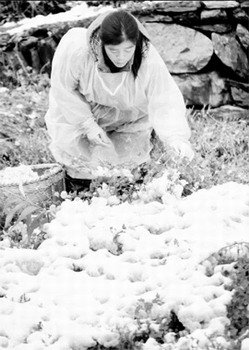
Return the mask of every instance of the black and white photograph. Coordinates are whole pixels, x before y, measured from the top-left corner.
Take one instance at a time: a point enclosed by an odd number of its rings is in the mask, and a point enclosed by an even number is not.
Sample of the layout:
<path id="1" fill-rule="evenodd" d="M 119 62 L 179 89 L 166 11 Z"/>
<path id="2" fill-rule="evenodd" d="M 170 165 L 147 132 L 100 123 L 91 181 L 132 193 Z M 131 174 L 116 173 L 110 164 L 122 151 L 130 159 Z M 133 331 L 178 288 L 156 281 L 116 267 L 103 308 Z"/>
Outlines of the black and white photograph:
<path id="1" fill-rule="evenodd" d="M 18 0 L 0 0 L 0 350 L 249 350 L 249 0 L 224 1 L 78 1 L 56 0 L 38 1 Z"/>

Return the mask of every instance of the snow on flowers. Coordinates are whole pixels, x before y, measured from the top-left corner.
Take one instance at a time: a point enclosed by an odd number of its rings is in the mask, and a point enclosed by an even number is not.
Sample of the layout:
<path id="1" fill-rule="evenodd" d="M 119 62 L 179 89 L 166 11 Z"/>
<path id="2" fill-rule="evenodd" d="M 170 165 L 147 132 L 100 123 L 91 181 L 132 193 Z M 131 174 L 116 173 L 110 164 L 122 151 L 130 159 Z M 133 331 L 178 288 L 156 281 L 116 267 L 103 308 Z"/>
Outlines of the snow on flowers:
<path id="1" fill-rule="evenodd" d="M 224 330 L 229 321 L 227 317 L 226 306 L 231 300 L 232 292 L 225 287 L 231 283 L 229 277 L 222 274 L 220 266 L 214 267 L 212 274 L 207 274 L 205 262 L 211 254 L 225 246 L 237 242 L 248 241 L 249 213 L 249 186 L 233 183 L 216 186 L 208 190 L 200 190 L 186 198 L 175 195 L 174 200 L 164 197 L 165 179 L 161 177 L 131 203 L 116 201 L 105 189 L 103 197 L 93 197 L 91 203 L 78 199 L 65 199 L 52 222 L 46 225 L 47 238 L 36 251 L 12 249 L 0 246 L 0 347 L 15 350 L 52 350 L 87 349 L 99 345 L 106 347 L 121 348 L 121 344 L 138 341 L 142 350 L 159 350 L 208 349 L 215 345 L 226 350 L 230 347 L 224 336 Z M 163 200 L 157 201 L 158 196 Z"/>
<path id="2" fill-rule="evenodd" d="M 7 167 L 4 169 L 0 171 L 0 184 L 2 185 L 17 184 L 24 183 L 36 180 L 39 178 L 38 173 L 32 170 L 31 166 L 22 164 L 16 167 Z"/>

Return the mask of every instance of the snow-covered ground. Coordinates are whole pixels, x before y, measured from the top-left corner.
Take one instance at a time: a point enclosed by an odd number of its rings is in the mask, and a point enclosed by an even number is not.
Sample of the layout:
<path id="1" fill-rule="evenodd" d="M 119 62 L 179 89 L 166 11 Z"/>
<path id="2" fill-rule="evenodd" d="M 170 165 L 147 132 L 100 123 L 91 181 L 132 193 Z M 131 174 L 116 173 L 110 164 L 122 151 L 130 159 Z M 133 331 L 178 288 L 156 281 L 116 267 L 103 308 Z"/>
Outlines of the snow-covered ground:
<path id="1" fill-rule="evenodd" d="M 47 227 L 47 238 L 37 250 L 8 248 L 8 238 L 0 243 L 0 349 L 23 350 L 84 350 L 99 344 L 108 347 L 120 348 L 121 344 L 132 339 L 137 335 L 150 332 L 150 338 L 142 345 L 141 350 L 160 350 L 225 349 L 229 346 L 224 338 L 224 328 L 228 322 L 226 306 L 231 300 L 233 291 L 229 291 L 230 279 L 222 274 L 222 269 L 230 270 L 231 264 L 223 265 L 215 264 L 215 257 L 210 262 L 210 256 L 227 245 L 249 241 L 249 186 L 230 182 L 207 190 L 200 190 L 188 197 L 178 199 L 168 195 L 163 183 L 157 188 L 152 186 L 141 198 L 129 203 L 122 203 L 104 191 L 89 204 L 78 199 L 71 201 L 67 199 L 63 202 L 54 219 Z M 20 22 L 17 27 L 7 23 L 4 28 L 12 34 L 40 23 L 50 23 L 66 19 L 73 20 L 79 16 L 89 17 L 109 8 L 90 9 L 83 3 L 64 14 L 37 17 Z M 180 340 L 175 339 L 174 331 L 164 334 L 164 344 L 160 344 L 154 339 L 168 326 L 172 311 L 183 325 Z M 249 338 L 243 341 L 242 350 L 249 350 Z M 236 261 L 237 248 L 230 251 Z M 162 202 L 155 200 L 156 191 Z"/>
<path id="2" fill-rule="evenodd" d="M 25 18 L 21 20 L 17 23 L 11 22 L 6 23 L 0 27 L 0 32 L 2 31 L 11 35 L 17 34 L 20 32 L 34 28 L 40 25 L 50 24 L 67 21 L 67 22 L 93 17 L 91 16 L 96 16 L 109 10 L 113 10 L 113 6 L 108 6 L 90 7 L 83 1 L 71 1 L 67 3 L 72 7 L 70 11 L 63 12 L 56 14 L 50 14 L 46 16 L 42 15 L 39 15 L 32 18 Z"/>
<path id="3" fill-rule="evenodd" d="M 150 189 L 150 193 L 131 203 L 121 203 L 117 198 L 108 195 L 108 191 L 99 192 L 102 196 L 94 198 L 91 204 L 78 198 L 74 200 L 65 199 L 57 212 L 54 220 L 46 226 L 47 238 L 37 250 L 8 248 L 8 240 L 2 241 L 0 250 L 0 348 L 15 350 L 52 350 L 87 349 L 97 344 L 118 349 L 124 341 L 149 330 L 151 336 L 142 346 L 142 350 L 155 350 L 226 349 L 228 345 L 224 337 L 224 327 L 228 322 L 226 306 L 231 300 L 232 292 L 225 287 L 232 283 L 230 279 L 222 274 L 222 269 L 230 270 L 232 265 L 228 264 L 223 266 L 210 261 L 210 256 L 222 248 L 234 242 L 249 242 L 249 186 L 231 182 L 205 190 L 200 190 L 188 197 L 178 199 L 163 193 L 165 181 L 162 176 Z M 176 339 L 173 332 L 164 333 L 164 344 L 157 343 L 155 334 L 160 334 L 160 326 L 169 324 L 171 312 L 175 313 L 185 329 L 182 331 L 180 339 Z M 162 202 L 153 200 L 152 190 L 161 196 Z M 244 340 L 243 350 L 248 349 L 248 340 Z M 229 249 L 236 261 L 236 249 Z"/>

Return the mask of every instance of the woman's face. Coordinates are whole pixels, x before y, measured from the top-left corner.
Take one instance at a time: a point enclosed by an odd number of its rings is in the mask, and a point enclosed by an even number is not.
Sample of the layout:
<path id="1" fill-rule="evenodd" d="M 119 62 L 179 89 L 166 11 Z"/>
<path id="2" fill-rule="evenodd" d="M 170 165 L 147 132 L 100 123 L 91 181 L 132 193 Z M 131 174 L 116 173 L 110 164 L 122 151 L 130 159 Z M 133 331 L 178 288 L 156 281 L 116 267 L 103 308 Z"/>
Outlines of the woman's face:
<path id="1" fill-rule="evenodd" d="M 136 46 L 130 41 L 123 41 L 123 42 L 117 45 L 105 45 L 104 47 L 107 55 L 112 62 L 116 67 L 120 68 L 124 67 L 127 63 L 132 57 L 135 51 Z"/>

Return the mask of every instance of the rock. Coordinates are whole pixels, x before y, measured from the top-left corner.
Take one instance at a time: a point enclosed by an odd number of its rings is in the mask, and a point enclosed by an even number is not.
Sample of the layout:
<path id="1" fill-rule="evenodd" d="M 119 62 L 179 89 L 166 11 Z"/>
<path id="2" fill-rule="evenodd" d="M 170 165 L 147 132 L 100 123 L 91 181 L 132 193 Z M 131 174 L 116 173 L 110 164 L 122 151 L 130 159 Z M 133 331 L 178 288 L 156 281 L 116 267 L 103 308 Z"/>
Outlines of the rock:
<path id="1" fill-rule="evenodd" d="M 148 15 L 142 15 L 140 14 L 142 13 L 136 15 L 136 17 L 143 23 L 154 23 L 158 22 L 167 23 L 171 23 L 173 22 L 173 18 L 171 16 L 167 15 L 156 15 L 156 14 L 152 17 Z"/>
<path id="2" fill-rule="evenodd" d="M 133 13 L 140 14 L 150 14 L 154 12 L 159 13 L 161 12 L 166 13 L 174 13 L 185 12 L 194 11 L 198 10 L 201 6 L 201 2 L 199 1 L 155 1 L 157 2 L 151 1 L 143 1 L 139 2 L 135 1 L 129 1 L 128 3 L 127 1 L 126 9 L 127 9 Z"/>
<path id="3" fill-rule="evenodd" d="M 18 49 L 24 59 L 24 61 L 28 66 L 33 67 L 36 72 L 39 72 L 39 68 L 40 64 L 39 57 L 37 51 L 37 47 L 39 39 L 38 38 L 33 36 L 29 36 L 21 40 L 18 44 Z"/>
<path id="4" fill-rule="evenodd" d="M 217 72 L 213 71 L 212 72 L 199 74 L 192 74 L 174 75 L 174 78 L 184 97 L 187 105 L 192 105 L 203 106 L 208 105 L 212 107 L 217 107 L 223 104 L 231 103 L 232 99 L 227 86 L 223 78 L 219 76 Z"/>
<path id="5" fill-rule="evenodd" d="M 226 9 L 231 8 L 235 8 L 239 7 L 239 3 L 236 1 L 202 1 L 206 8 L 211 9 L 217 9 L 224 8 Z"/>
<path id="6" fill-rule="evenodd" d="M 240 42 L 245 49 L 248 50 L 249 46 L 249 32 L 245 27 L 240 24 L 238 24 L 236 28 L 236 33 L 240 41 Z"/>
<path id="7" fill-rule="evenodd" d="M 193 28 L 202 32 L 213 33 L 211 32 L 221 33 L 219 34 L 227 33 L 231 31 L 233 27 L 232 26 L 230 23 L 222 24 L 211 24 L 195 26 L 194 24 Z"/>
<path id="8" fill-rule="evenodd" d="M 241 3 L 241 7 L 247 14 L 248 16 L 249 14 L 249 1 L 245 1 Z"/>
<path id="9" fill-rule="evenodd" d="M 56 49 L 56 43 L 52 37 L 48 37 L 48 38 L 40 40 L 37 50 L 39 58 L 39 63 L 40 73 L 45 72 L 50 73 L 52 60 L 54 53 Z"/>
<path id="10" fill-rule="evenodd" d="M 179 24 L 187 27 L 192 28 L 193 25 L 196 25 L 200 24 L 200 18 L 198 12 L 194 12 L 188 11 L 190 12 L 181 12 L 172 14 L 173 19 L 176 24 Z"/>
<path id="11" fill-rule="evenodd" d="M 232 15 L 234 17 L 234 21 L 235 23 L 238 22 L 243 25 L 247 28 L 248 27 L 249 19 L 249 15 L 243 10 L 239 8 L 237 8 L 233 10 Z"/>
<path id="12" fill-rule="evenodd" d="M 126 5 L 126 9 L 132 13 L 136 16 L 141 15 L 151 15 L 152 12 L 153 14 L 154 6 L 154 2 L 148 1 L 145 3 L 146 2 L 142 2 L 128 1 Z"/>
<path id="13" fill-rule="evenodd" d="M 154 2 L 154 9 L 158 10 L 156 11 L 171 12 L 182 12 L 195 11 L 201 7 L 201 2 L 199 1 L 157 1 L 159 2 Z"/>
<path id="14" fill-rule="evenodd" d="M 200 22 L 200 20 L 198 12 L 191 11 L 172 13 L 174 12 L 168 12 L 170 13 L 156 11 L 152 16 L 151 12 L 150 14 L 146 14 L 142 12 L 132 11 L 130 12 L 137 17 L 141 22 L 155 22 L 170 23 L 174 22 L 174 23 L 186 26 L 191 28 L 194 25 L 198 25 Z"/>
<path id="15" fill-rule="evenodd" d="M 249 84 L 242 83 L 237 81 L 229 80 L 228 83 L 230 86 L 232 97 L 235 103 L 240 107 L 249 107 Z"/>
<path id="16" fill-rule="evenodd" d="M 249 31 L 248 27 L 249 19 L 249 1 L 238 0 L 236 1 L 130 1 L 124 2 L 120 1 L 110 2 L 114 7 L 121 6 L 133 14 L 146 26 L 153 42 L 159 51 L 170 71 L 175 77 L 185 97 L 189 104 L 202 106 L 207 105 L 215 108 L 223 104 L 235 104 L 239 107 L 248 107 L 248 65 Z M 28 79 L 30 71 L 27 66 L 32 67 L 33 71 L 39 73 L 47 72 L 50 76 L 52 58 L 55 50 L 62 37 L 71 27 L 88 27 L 97 16 L 98 11 L 94 11 L 89 17 L 85 17 L 85 13 L 79 14 L 72 20 L 39 24 L 32 22 L 29 26 L 18 23 L 11 27 L 0 26 L 0 85 L 7 86 L 18 84 L 19 70 L 24 72 Z"/>
<path id="17" fill-rule="evenodd" d="M 219 33 L 221 34 L 230 32 L 233 28 L 232 24 L 228 21 L 228 15 L 225 9 L 215 9 L 213 10 L 203 10 L 200 14 L 201 25 L 193 26 L 195 29 L 200 30 L 206 32 L 212 32 Z"/>
<path id="18" fill-rule="evenodd" d="M 221 35 L 213 32 L 211 36 L 215 53 L 224 64 L 232 69 L 236 74 L 242 78 L 247 79 L 248 77 L 248 73 L 249 65 L 247 57 L 245 53 L 238 42 L 233 34 L 227 34 Z"/>
<path id="19" fill-rule="evenodd" d="M 184 73 L 197 72 L 207 65 L 213 53 L 213 48 L 211 40 L 206 36 L 199 32 L 193 29 L 174 24 L 149 23 L 144 25 L 147 29 L 155 46 L 159 51 L 167 66 L 170 72 L 175 74 Z"/>
<path id="20" fill-rule="evenodd" d="M 234 101 L 237 106 L 244 107 L 249 107 L 249 92 L 245 92 L 245 91 L 236 87 L 231 87 L 231 93 Z"/>
<path id="21" fill-rule="evenodd" d="M 217 9 L 213 10 L 203 10 L 200 15 L 200 19 L 203 21 L 218 20 L 222 20 L 227 19 L 227 12 L 224 10 Z"/>
<path id="22" fill-rule="evenodd" d="M 216 108 L 210 110 L 210 114 L 212 114 L 212 116 L 218 119 L 233 120 L 238 120 L 242 119 L 249 120 L 249 113 L 247 109 L 244 109 L 236 106 L 228 105 L 223 105 L 222 107 Z"/>
<path id="23" fill-rule="evenodd" d="M 3 47 L 7 45 L 10 39 L 10 34 L 2 32 L 0 32 L 0 47 Z"/>

